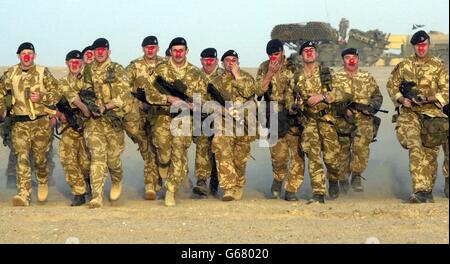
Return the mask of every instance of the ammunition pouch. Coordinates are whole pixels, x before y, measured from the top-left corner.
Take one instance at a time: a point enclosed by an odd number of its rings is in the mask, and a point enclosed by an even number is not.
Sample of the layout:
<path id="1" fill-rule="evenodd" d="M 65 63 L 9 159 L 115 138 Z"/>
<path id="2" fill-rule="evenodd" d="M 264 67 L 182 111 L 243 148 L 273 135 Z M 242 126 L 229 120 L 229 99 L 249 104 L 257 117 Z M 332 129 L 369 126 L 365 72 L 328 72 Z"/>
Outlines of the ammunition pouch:
<path id="1" fill-rule="evenodd" d="M 420 115 L 420 121 L 422 126 L 421 131 L 421 135 L 422 145 L 425 147 L 431 148 L 439 146 L 445 144 L 448 140 L 448 134 L 449 126 L 448 119 L 443 117 L 431 117 L 424 115 Z"/>

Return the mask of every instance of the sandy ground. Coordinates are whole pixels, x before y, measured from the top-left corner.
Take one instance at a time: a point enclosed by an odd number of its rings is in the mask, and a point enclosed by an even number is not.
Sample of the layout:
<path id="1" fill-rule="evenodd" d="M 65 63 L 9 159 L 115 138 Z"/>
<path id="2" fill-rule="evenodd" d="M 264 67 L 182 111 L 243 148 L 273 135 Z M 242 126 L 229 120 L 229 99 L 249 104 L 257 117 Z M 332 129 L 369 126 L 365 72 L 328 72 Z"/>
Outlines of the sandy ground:
<path id="1" fill-rule="evenodd" d="M 380 115 L 383 119 L 378 142 L 371 145 L 371 158 L 365 174 L 365 194 L 351 193 L 334 201 L 327 201 L 325 205 L 306 205 L 311 193 L 307 174 L 304 184 L 298 194 L 301 200 L 294 203 L 268 199 L 272 179 L 269 150 L 253 143 L 252 153 L 256 160 L 249 160 L 247 170 L 248 178 L 245 196 L 242 201 L 225 203 L 213 197 L 203 200 L 191 199 L 189 192 L 179 192 L 176 208 L 165 208 L 162 199 L 150 202 L 143 200 L 142 162 L 135 146 L 128 139 L 126 150 L 122 157 L 125 171 L 125 188 L 123 197 L 115 205 L 106 201 L 102 209 L 90 210 L 86 207 L 72 208 L 68 206 L 71 195 L 63 174 L 57 154 L 54 158 L 56 165 L 54 176 L 57 186 L 51 187 L 48 203 L 38 204 L 34 191 L 31 206 L 27 208 L 15 208 L 11 206 L 11 199 L 16 190 L 6 188 L 6 177 L 0 177 L 0 243 L 65 243 L 68 238 L 75 237 L 82 243 L 272 243 L 364 243 L 368 237 L 376 237 L 382 243 L 449 243 L 449 203 L 443 194 L 443 180 L 440 166 L 434 194 L 436 202 L 432 204 L 412 205 L 405 203 L 412 189 L 408 171 L 407 152 L 402 149 L 395 138 L 394 127 L 390 120 L 393 106 L 386 94 L 385 85 L 392 68 L 368 68 L 376 79 L 385 97 L 383 108 L 391 111 L 389 115 Z M 0 171 L 3 175 L 7 166 L 8 149 L 0 146 Z M 193 181 L 193 147 L 190 152 L 190 177 Z M 55 69 L 55 76 L 60 77 L 64 74 L 60 69 Z M 441 167 L 443 153 L 438 159 Z M 110 193 L 108 181 L 106 193 Z M 57 141 L 54 146 L 57 153 Z M 249 69 L 253 74 L 256 69 Z"/>

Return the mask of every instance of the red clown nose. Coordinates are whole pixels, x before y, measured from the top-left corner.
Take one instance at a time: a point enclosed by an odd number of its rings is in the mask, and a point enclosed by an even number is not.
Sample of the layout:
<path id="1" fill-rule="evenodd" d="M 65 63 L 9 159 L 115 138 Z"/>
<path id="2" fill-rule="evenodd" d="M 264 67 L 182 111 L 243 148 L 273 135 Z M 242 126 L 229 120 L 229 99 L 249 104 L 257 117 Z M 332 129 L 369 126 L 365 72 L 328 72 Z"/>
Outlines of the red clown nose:
<path id="1" fill-rule="evenodd" d="M 155 47 L 154 46 L 151 46 L 147 47 L 147 52 L 149 53 L 153 53 L 155 49 Z"/>
<path id="2" fill-rule="evenodd" d="M 279 58 L 276 56 L 273 55 L 269 56 L 269 58 L 270 62 L 274 62 Z"/>
<path id="3" fill-rule="evenodd" d="M 425 43 L 421 43 L 419 44 L 418 45 L 418 50 L 422 52 L 425 51 L 427 44 Z"/>
<path id="4" fill-rule="evenodd" d="M 105 49 L 103 48 L 98 48 L 98 50 L 97 51 L 100 56 L 104 54 L 103 53 L 105 52 Z"/>
<path id="5" fill-rule="evenodd" d="M 86 53 L 87 58 L 90 59 L 93 57 L 93 52 L 90 52 L 90 51 Z"/>
<path id="6" fill-rule="evenodd" d="M 80 61 L 76 60 L 72 61 L 70 63 L 73 68 L 75 68 L 79 66 L 80 65 Z"/>
<path id="7" fill-rule="evenodd" d="M 356 64 L 356 59 L 353 58 L 349 60 L 349 65 L 351 66 L 355 66 Z"/>
<path id="8" fill-rule="evenodd" d="M 206 64 L 209 65 L 213 65 L 213 64 L 215 60 L 216 59 L 210 58 L 206 58 L 208 59 L 205 59 Z"/>
<path id="9" fill-rule="evenodd" d="M 23 60 L 26 62 L 29 62 L 31 60 L 32 56 L 28 54 L 26 54 L 23 56 Z"/>

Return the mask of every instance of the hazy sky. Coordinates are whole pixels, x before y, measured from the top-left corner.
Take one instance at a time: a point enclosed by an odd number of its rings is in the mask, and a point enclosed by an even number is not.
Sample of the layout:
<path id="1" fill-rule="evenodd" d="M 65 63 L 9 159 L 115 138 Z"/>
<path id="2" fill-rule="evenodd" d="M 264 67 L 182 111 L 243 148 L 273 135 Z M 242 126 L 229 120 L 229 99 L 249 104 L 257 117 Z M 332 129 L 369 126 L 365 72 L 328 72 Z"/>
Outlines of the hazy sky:
<path id="1" fill-rule="evenodd" d="M 337 1 L 327 0 L 304 1 L 300 0 L 225 0 L 221 1 L 203 0 L 178 1 L 121 0 L 23 0 L 19 1 L 7 0 L 0 0 L 0 65 L 11 65 L 17 62 L 16 51 L 19 44 L 26 41 L 34 42 L 38 55 L 37 64 L 52 66 L 63 65 L 66 53 L 73 49 L 82 49 L 99 37 L 106 37 L 110 42 L 112 53 L 112 59 L 126 66 L 133 59 L 141 55 L 140 43 L 146 35 L 155 35 L 160 39 L 161 55 L 173 37 L 182 36 L 186 38 L 190 47 L 189 60 L 199 66 L 199 55 L 202 49 L 208 47 L 216 47 L 221 55 L 228 49 L 234 49 L 239 53 L 242 66 L 256 66 L 266 58 L 265 47 L 274 25 L 284 23 L 296 23 L 310 21 L 320 21 L 329 22 L 336 29 L 341 18 L 345 17 L 350 20 L 350 27 L 364 30 L 377 29 L 395 34 L 410 34 L 413 24 L 425 24 L 427 31 L 431 29 L 449 33 L 449 4 L 447 0 L 341 0 Z"/>

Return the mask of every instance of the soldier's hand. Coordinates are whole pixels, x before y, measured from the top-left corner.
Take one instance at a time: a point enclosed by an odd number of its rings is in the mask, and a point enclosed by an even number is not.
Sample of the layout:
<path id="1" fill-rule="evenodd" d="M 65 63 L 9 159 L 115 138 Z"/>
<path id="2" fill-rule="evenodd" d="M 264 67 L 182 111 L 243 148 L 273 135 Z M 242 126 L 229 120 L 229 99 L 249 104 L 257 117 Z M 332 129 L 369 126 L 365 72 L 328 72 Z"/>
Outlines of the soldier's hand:
<path id="1" fill-rule="evenodd" d="M 281 65 L 278 61 L 274 61 L 269 63 L 269 67 L 268 72 L 272 74 L 272 75 L 279 71 L 281 67 Z"/>
<path id="2" fill-rule="evenodd" d="M 86 108 L 85 110 L 84 108 L 82 109 L 81 110 L 84 116 L 88 118 L 91 117 L 91 113 L 92 114 L 90 110 Z"/>
<path id="3" fill-rule="evenodd" d="M 240 68 L 238 64 L 235 64 L 231 65 L 231 71 L 235 79 L 241 78 L 240 77 Z"/>
<path id="4" fill-rule="evenodd" d="M 353 116 L 353 112 L 349 109 L 348 110 L 347 108 L 346 113 L 348 117 L 352 117 Z"/>
<path id="5" fill-rule="evenodd" d="M 40 100 L 40 93 L 38 92 L 32 91 L 30 94 L 30 99 L 32 103 L 38 103 Z"/>
<path id="6" fill-rule="evenodd" d="M 398 101 L 405 107 L 407 108 L 411 108 L 412 104 L 412 101 L 404 97 L 400 97 Z"/>
<path id="7" fill-rule="evenodd" d="M 52 128 L 56 126 L 57 122 L 57 116 L 54 116 L 50 118 L 49 123 L 49 128 Z"/>
<path id="8" fill-rule="evenodd" d="M 320 95 L 310 95 L 310 96 L 307 101 L 307 105 L 310 107 L 314 107 L 316 105 L 320 103 L 324 100 L 324 96 L 319 94 Z"/>
<path id="9" fill-rule="evenodd" d="M 67 123 L 67 119 L 65 115 L 62 113 L 61 113 L 59 117 L 59 119 L 62 123 L 66 124 Z"/>

